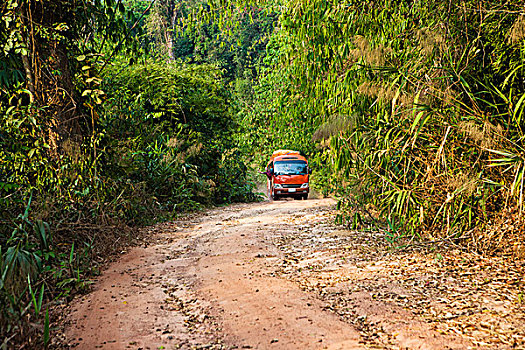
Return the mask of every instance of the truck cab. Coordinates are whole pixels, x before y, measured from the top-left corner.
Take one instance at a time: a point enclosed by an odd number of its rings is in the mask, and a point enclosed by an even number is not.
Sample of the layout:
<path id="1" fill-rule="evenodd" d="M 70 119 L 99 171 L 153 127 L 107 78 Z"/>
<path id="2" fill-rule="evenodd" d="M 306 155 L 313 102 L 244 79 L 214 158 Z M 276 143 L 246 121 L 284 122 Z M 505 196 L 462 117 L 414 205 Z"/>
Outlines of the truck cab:
<path id="1" fill-rule="evenodd" d="M 307 200 L 309 192 L 309 177 L 311 173 L 307 159 L 297 151 L 287 150 L 278 150 L 273 153 L 266 167 L 266 173 L 268 176 L 268 194 L 271 199 L 276 200 L 285 197 L 292 197 L 296 199 L 300 199 Z"/>

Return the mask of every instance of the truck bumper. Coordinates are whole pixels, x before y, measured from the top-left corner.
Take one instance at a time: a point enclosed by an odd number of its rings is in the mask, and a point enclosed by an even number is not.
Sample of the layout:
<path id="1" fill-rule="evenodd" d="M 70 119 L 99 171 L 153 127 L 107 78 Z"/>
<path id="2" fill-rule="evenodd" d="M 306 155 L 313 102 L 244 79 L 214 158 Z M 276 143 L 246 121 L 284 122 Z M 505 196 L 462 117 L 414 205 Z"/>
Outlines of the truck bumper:
<path id="1" fill-rule="evenodd" d="M 282 189 L 277 189 L 273 190 L 275 191 L 274 193 L 281 196 L 285 196 L 289 195 L 292 196 L 297 195 L 308 194 L 309 192 L 309 188 L 295 188 L 291 189 L 289 188 L 286 188 Z"/>

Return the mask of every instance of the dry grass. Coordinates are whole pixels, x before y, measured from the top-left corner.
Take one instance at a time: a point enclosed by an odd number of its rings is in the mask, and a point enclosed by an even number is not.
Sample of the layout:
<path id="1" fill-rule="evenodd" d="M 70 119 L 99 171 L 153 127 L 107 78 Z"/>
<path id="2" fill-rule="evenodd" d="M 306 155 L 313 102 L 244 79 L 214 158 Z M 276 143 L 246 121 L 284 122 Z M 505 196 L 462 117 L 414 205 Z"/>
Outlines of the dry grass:
<path id="1" fill-rule="evenodd" d="M 199 154 L 203 147 L 202 143 L 197 143 L 192 145 L 185 151 L 178 153 L 176 157 L 174 158 L 179 162 L 183 162 L 189 157 L 195 156 Z"/>
<path id="2" fill-rule="evenodd" d="M 395 90 L 390 87 L 384 87 L 383 85 L 370 82 L 366 81 L 359 86 L 357 90 L 360 94 L 371 97 L 376 97 L 384 101 L 390 101 L 394 98 L 396 93 Z"/>
<path id="3" fill-rule="evenodd" d="M 500 125 L 496 126 L 487 121 L 481 127 L 477 125 L 474 121 L 463 121 L 458 124 L 458 128 L 460 132 L 467 134 L 474 142 L 480 145 L 483 149 L 493 148 L 494 144 L 500 137 L 503 131 L 502 127 Z"/>
<path id="4" fill-rule="evenodd" d="M 392 104 L 393 111 L 394 113 L 394 107 L 406 107 L 402 109 L 405 111 L 407 110 L 411 111 L 414 104 L 415 96 L 407 91 L 400 91 L 398 95 L 396 88 L 390 86 L 386 87 L 381 84 L 373 83 L 368 81 L 361 84 L 357 89 L 359 93 L 365 96 L 378 98 L 381 102 Z M 419 98 L 419 103 L 426 103 L 426 97 L 422 93 Z"/>
<path id="5" fill-rule="evenodd" d="M 525 37 L 525 15 L 519 15 L 516 21 L 512 27 L 508 35 L 508 41 L 510 44 L 514 44 L 518 43 L 524 39 Z"/>
<path id="6" fill-rule="evenodd" d="M 181 141 L 175 137 L 173 137 L 169 139 L 167 143 L 167 146 L 171 148 L 179 148 L 183 143 L 183 141 Z"/>
<path id="7" fill-rule="evenodd" d="M 330 118 L 327 122 L 321 125 L 315 132 L 312 137 L 313 141 L 328 140 L 332 136 L 343 133 L 353 128 L 354 122 L 354 118 L 347 116 L 335 116 Z"/>
<path id="8" fill-rule="evenodd" d="M 203 144 L 201 143 L 196 143 L 198 144 L 194 144 L 188 148 L 187 152 L 186 150 L 188 156 L 195 156 L 199 154 L 203 147 Z"/>
<path id="9" fill-rule="evenodd" d="M 485 255 L 500 255 L 509 256 L 518 259 L 525 259 L 525 245 L 523 238 L 525 223 L 525 218 L 515 209 L 509 208 L 493 219 L 492 223 L 481 229 L 475 229 L 470 232 L 467 241 L 467 248 L 472 251 L 476 251 Z"/>
<path id="10" fill-rule="evenodd" d="M 452 192 L 461 193 L 468 197 L 472 195 L 476 191 L 478 184 L 478 179 L 471 174 L 460 173 L 449 177 L 446 181 L 446 185 L 448 189 Z"/>
<path id="11" fill-rule="evenodd" d="M 391 48 L 380 45 L 376 47 L 372 47 L 367 39 L 360 35 L 356 35 L 352 41 L 356 47 L 356 49 L 350 51 L 350 56 L 356 61 L 362 58 L 366 61 L 365 62 L 373 66 L 384 66 L 385 62 L 387 56 L 393 52 Z"/>
<path id="12" fill-rule="evenodd" d="M 445 48 L 446 44 L 445 35 L 441 34 L 439 28 L 425 28 L 421 29 L 416 32 L 416 37 L 419 42 L 420 51 L 423 55 L 428 56 L 434 53 L 436 49 L 442 52 Z"/>

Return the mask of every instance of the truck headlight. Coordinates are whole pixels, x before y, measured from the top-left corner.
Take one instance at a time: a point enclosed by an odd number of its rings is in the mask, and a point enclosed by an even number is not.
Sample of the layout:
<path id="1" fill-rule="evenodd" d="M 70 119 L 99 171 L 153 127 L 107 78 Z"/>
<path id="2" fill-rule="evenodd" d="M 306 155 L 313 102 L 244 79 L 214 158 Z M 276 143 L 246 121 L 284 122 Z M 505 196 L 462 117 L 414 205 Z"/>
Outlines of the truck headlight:
<path id="1" fill-rule="evenodd" d="M 274 184 L 274 188 L 278 189 L 282 189 L 283 188 L 281 184 Z"/>
<path id="2" fill-rule="evenodd" d="M 309 183 L 307 182 L 308 183 L 303 183 L 301 186 L 301 188 L 308 188 L 309 187 Z"/>

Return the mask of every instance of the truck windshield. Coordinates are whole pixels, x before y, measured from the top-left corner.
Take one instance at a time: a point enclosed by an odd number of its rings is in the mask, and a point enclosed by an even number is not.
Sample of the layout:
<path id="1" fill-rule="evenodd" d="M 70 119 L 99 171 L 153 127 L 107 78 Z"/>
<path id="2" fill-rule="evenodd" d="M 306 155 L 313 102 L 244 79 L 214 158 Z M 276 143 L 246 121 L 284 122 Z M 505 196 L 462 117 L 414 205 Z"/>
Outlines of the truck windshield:
<path id="1" fill-rule="evenodd" d="M 279 161 L 274 163 L 274 173 L 276 176 L 281 175 L 303 175 L 307 174 L 307 162 L 300 160 L 292 160 L 288 161 Z"/>

